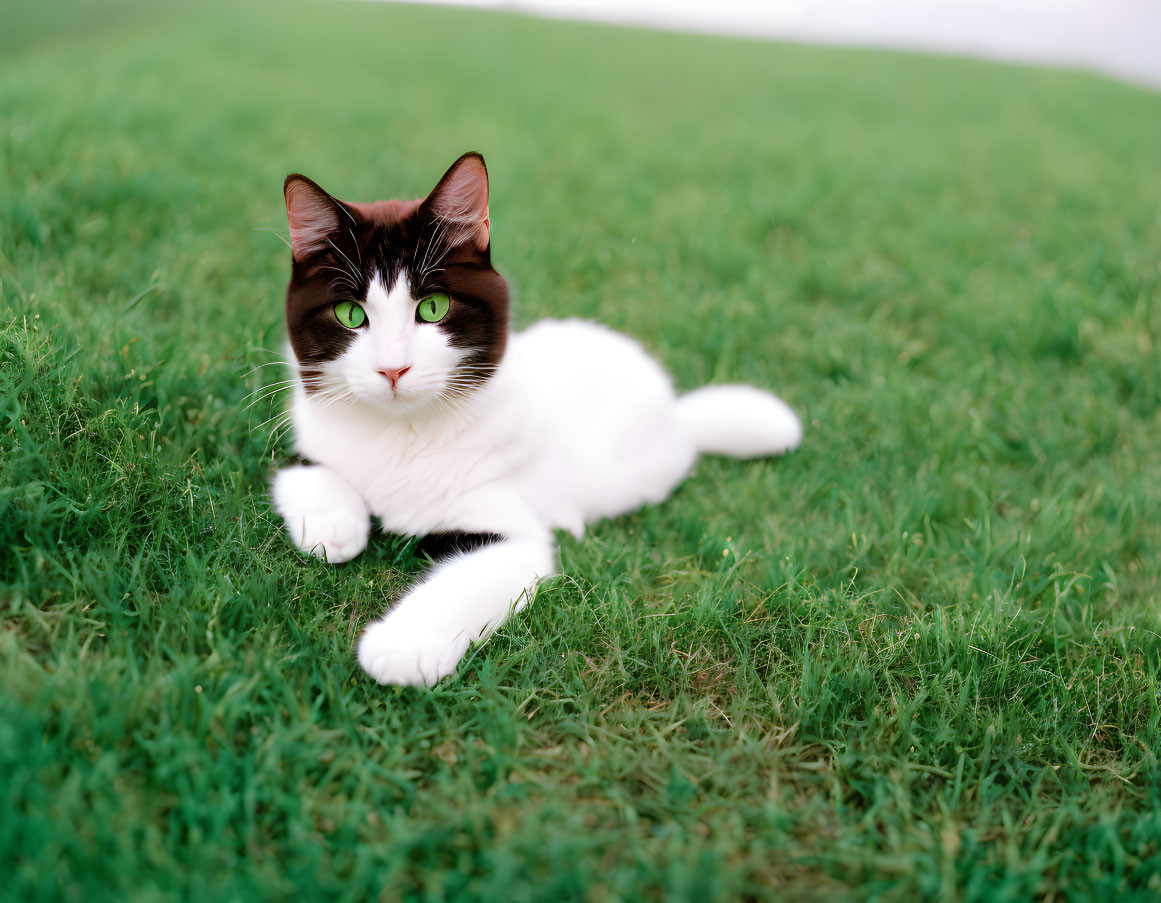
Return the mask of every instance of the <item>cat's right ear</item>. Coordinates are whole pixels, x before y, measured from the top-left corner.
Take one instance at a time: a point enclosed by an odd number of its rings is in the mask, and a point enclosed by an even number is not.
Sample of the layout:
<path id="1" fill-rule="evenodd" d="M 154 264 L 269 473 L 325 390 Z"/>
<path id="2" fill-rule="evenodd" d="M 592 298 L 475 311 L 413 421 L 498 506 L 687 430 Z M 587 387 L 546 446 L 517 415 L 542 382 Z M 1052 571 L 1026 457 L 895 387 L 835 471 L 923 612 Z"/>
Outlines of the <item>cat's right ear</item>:
<path id="1" fill-rule="evenodd" d="M 490 230 L 488 201 L 489 189 L 487 170 L 482 155 L 470 151 L 460 157 L 447 171 L 428 197 L 424 200 L 423 205 L 438 220 L 452 227 L 443 233 L 447 242 L 453 246 L 471 240 L 479 251 L 487 251 L 490 241 Z"/>
<path id="2" fill-rule="evenodd" d="M 293 259 L 298 263 L 314 252 L 327 247 L 331 236 L 339 230 L 341 217 L 348 214 L 339 202 L 308 178 L 296 173 L 288 176 L 284 182 L 284 191 L 290 234 Z"/>

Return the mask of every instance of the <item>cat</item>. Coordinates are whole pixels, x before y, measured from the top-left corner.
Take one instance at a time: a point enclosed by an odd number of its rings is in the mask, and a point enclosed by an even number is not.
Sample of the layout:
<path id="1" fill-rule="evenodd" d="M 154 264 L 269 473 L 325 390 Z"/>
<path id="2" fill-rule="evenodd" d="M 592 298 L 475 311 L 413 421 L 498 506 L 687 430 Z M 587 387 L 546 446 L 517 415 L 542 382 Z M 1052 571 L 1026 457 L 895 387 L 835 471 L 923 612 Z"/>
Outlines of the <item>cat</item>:
<path id="1" fill-rule="evenodd" d="M 361 634 L 357 658 L 366 673 L 382 684 L 430 685 L 453 672 L 466 650 L 531 600 L 539 581 L 557 572 L 554 528 L 582 537 L 586 524 L 663 501 L 691 470 L 699 452 L 746 458 L 784 453 L 798 446 L 803 430 L 794 412 L 776 396 L 749 386 L 707 386 L 678 397 L 667 373 L 636 341 L 597 324 L 577 320 L 543 321 L 510 336 L 507 282 L 491 266 L 488 174 L 482 155 L 468 152 L 450 167 L 426 199 L 359 204 L 339 201 L 303 175 L 291 174 L 283 183 L 293 260 L 285 305 L 294 383 L 290 411 L 297 451 L 307 463 L 284 468 L 272 478 L 272 500 L 296 547 L 333 563 L 349 561 L 366 548 L 374 516 L 385 531 L 424 537 L 454 549 Z"/>

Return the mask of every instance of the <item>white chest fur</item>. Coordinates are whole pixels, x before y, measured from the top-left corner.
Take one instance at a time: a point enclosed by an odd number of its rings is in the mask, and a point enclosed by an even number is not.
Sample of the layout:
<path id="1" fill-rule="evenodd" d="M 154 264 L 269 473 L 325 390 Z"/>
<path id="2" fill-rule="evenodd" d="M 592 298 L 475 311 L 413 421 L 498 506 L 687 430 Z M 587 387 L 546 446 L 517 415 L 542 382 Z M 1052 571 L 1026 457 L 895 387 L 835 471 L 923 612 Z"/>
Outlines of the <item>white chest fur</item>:
<path id="1" fill-rule="evenodd" d="M 418 534 L 467 528 L 459 502 L 481 489 L 517 496 L 545 528 L 558 527 L 580 534 L 586 521 L 617 514 L 665 497 L 691 467 L 696 451 L 678 416 L 675 396 L 666 373 L 632 340 L 590 323 L 547 321 L 513 337 L 508 354 L 496 375 L 467 406 L 422 420 L 391 420 L 377 409 L 315 402 L 300 390 L 295 399 L 293 412 L 298 450 L 308 459 L 330 466 L 362 495 L 387 531 Z"/>
<path id="2" fill-rule="evenodd" d="M 313 401 L 300 391 L 294 401 L 293 416 L 298 450 L 311 461 L 326 465 L 357 490 L 387 532 L 417 535 L 466 528 L 458 522 L 459 500 L 480 488 L 503 485 L 522 467 L 528 452 L 520 440 L 520 419 L 512 407 L 486 400 L 481 405 L 415 422 L 386 420 L 379 411 L 355 406 L 343 408 Z"/>

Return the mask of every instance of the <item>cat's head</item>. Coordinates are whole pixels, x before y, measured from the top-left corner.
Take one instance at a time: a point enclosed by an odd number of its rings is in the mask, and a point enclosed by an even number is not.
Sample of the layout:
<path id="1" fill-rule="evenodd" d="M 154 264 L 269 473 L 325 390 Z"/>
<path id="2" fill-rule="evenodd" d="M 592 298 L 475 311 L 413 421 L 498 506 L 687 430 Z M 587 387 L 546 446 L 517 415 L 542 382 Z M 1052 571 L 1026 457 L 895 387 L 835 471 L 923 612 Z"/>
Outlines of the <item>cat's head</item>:
<path id="1" fill-rule="evenodd" d="M 286 299 L 288 333 L 302 383 L 309 395 L 342 403 L 362 402 L 392 417 L 413 418 L 454 407 L 483 384 L 495 371 L 507 343 L 509 302 L 506 281 L 491 267 L 487 172 L 481 155 L 469 152 L 453 164 L 426 198 L 413 201 L 388 200 L 365 204 L 340 202 L 304 176 L 293 174 L 283 183 L 292 245 L 292 272 Z"/>

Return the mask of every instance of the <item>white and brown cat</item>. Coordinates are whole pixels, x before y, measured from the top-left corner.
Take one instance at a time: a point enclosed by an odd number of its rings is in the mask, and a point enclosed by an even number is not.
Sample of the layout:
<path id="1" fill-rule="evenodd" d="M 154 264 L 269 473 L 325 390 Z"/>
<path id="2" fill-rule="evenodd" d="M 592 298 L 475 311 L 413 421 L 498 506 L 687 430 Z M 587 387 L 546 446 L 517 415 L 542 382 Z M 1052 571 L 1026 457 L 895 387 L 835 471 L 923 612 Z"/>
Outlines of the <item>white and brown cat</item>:
<path id="1" fill-rule="evenodd" d="M 664 500 L 690 471 L 699 452 L 749 458 L 783 453 L 799 445 L 801 422 L 781 399 L 751 386 L 707 386 L 678 397 L 666 372 L 634 340 L 591 322 L 546 320 L 510 336 L 507 283 L 491 266 L 487 171 L 482 156 L 470 152 L 454 163 L 425 200 L 342 203 L 299 174 L 283 183 L 293 252 L 286 310 L 295 381 L 291 409 L 296 449 L 310 464 L 282 469 L 273 480 L 273 500 L 296 546 L 331 563 L 346 562 L 366 548 L 373 518 L 388 532 L 424 536 L 445 553 L 422 579 L 366 628 L 358 644 L 358 661 L 381 684 L 431 684 L 452 672 L 467 649 L 531 600 L 539 581 L 556 572 L 555 528 L 581 536 L 587 523 Z"/>

